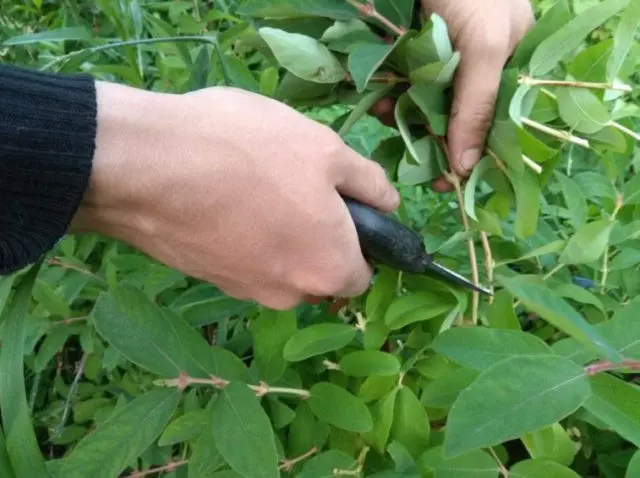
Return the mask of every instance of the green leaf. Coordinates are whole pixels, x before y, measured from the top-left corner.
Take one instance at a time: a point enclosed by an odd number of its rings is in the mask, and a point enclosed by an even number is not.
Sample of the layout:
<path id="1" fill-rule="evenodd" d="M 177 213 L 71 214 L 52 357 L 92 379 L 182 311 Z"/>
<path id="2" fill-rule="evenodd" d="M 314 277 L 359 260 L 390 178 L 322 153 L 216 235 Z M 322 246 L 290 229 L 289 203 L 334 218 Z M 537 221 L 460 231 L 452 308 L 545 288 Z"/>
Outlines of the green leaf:
<path id="1" fill-rule="evenodd" d="M 267 383 L 271 383 L 280 379 L 288 365 L 283 356 L 283 351 L 287 341 L 297 332 L 296 310 L 286 311 L 275 311 L 267 309 L 263 309 L 260 314 L 251 324 L 251 331 L 253 338 L 253 350 L 256 366 L 260 372 L 260 378 Z"/>
<path id="2" fill-rule="evenodd" d="M 211 409 L 211 428 L 216 447 L 229 466 L 239 474 L 246 478 L 279 478 L 280 474 L 278 468 L 279 462 L 274 433 L 267 415 L 261 406 L 259 400 L 246 384 L 239 382 L 232 382 L 221 390 Z"/>
<path id="3" fill-rule="evenodd" d="M 35 282 L 41 267 L 40 261 L 21 278 L 12 298 L 3 311 L 3 340 L 0 350 L 0 408 L 6 443 L 6 449 L 16 476 L 48 477 L 43 459 L 34 430 L 27 400 L 25 385 L 24 353 L 25 321 L 29 308 Z"/>
<path id="4" fill-rule="evenodd" d="M 635 478 L 640 475 L 640 449 L 633 454 L 633 455 L 629 463 L 626 471 L 625 478 Z"/>
<path id="5" fill-rule="evenodd" d="M 464 207 L 467 215 L 475 221 L 477 221 L 476 210 L 475 206 L 476 190 L 479 181 L 484 173 L 492 167 L 492 163 L 491 158 L 484 156 L 474 168 L 464 189 Z"/>
<path id="6" fill-rule="evenodd" d="M 452 406 L 461 391 L 465 389 L 479 376 L 477 371 L 464 368 L 458 368 L 426 384 L 423 388 L 421 397 L 421 402 L 426 406 L 431 408 L 448 409 Z"/>
<path id="7" fill-rule="evenodd" d="M 570 213 L 573 226 L 577 229 L 581 228 L 585 223 L 587 216 L 587 201 L 582 191 L 576 183 L 569 177 L 557 171 L 554 172 L 554 173 L 560 184 L 565 204 Z"/>
<path id="8" fill-rule="evenodd" d="M 503 360 L 484 370 L 472 384 L 460 393 L 449 414 L 444 443 L 444 455 L 455 456 L 477 449 L 496 445 L 519 437 L 527 433 L 552 424 L 576 411 L 589 397 L 589 384 L 583 368 L 564 358 L 555 356 L 540 356 L 532 357 L 520 356 Z"/>
<path id="9" fill-rule="evenodd" d="M 373 285 L 367 295 L 365 307 L 365 312 L 367 319 L 368 325 L 374 322 L 381 321 L 384 317 L 385 313 L 395 297 L 395 293 L 400 275 L 398 271 L 382 265 L 376 277 Z"/>
<path id="10" fill-rule="evenodd" d="M 0 475 L 4 478 L 15 478 L 15 474 L 14 474 L 8 454 L 6 448 L 6 444 L 5 440 L 4 435 L 0 427 Z"/>
<path id="11" fill-rule="evenodd" d="M 558 103 L 559 113 L 563 121 L 573 130 L 587 134 L 594 134 L 604 128 L 611 121 L 611 116 L 609 112 L 594 93 L 584 88 L 559 88 L 556 94 Z"/>
<path id="12" fill-rule="evenodd" d="M 489 454 L 484 451 L 478 450 L 473 451 L 451 458 L 449 458 L 443 455 L 443 447 L 439 445 L 424 452 L 418 459 L 418 465 L 425 473 L 429 472 L 434 474 L 434 478 L 497 478 L 499 475 L 499 471 L 494 460 Z"/>
<path id="13" fill-rule="evenodd" d="M 177 408 L 182 394 L 177 390 L 158 388 L 145 393 L 126 404 L 117 408 L 115 412 L 79 443 L 64 460 L 60 475 L 66 478 L 85 478 L 89 476 L 97 478 L 111 478 L 118 475 L 149 448 L 160 434 Z"/>
<path id="14" fill-rule="evenodd" d="M 50 30 L 24 35 L 15 36 L 8 39 L 3 42 L 2 45 L 7 46 L 25 45 L 42 42 L 56 42 L 72 40 L 92 40 L 93 38 L 90 30 L 83 26 L 76 26 L 74 27 L 68 27 Z"/>
<path id="15" fill-rule="evenodd" d="M 630 0 L 606 0 L 576 16 L 563 26 L 550 35 L 538 45 L 531 57 L 529 64 L 530 73 L 537 76 L 544 75 L 553 70 L 564 57 L 576 50 L 590 32 L 604 23 L 627 6 Z"/>
<path id="16" fill-rule="evenodd" d="M 439 146 L 436 141 L 432 136 L 426 136 L 411 144 L 411 149 L 408 148 L 398 166 L 397 174 L 399 183 L 409 186 L 424 184 L 443 175 L 443 169 L 442 164 L 444 161 L 444 157 Z"/>
<path id="17" fill-rule="evenodd" d="M 348 60 L 348 69 L 356 85 L 356 89 L 360 93 L 365 90 L 371 78 L 393 50 L 395 45 L 367 43 L 361 43 L 356 45 L 349 55 Z"/>
<path id="18" fill-rule="evenodd" d="M 189 459 L 188 468 L 188 478 L 206 478 L 223 477 L 215 473 L 224 466 L 225 462 L 222 456 L 218 450 L 207 429 L 206 433 L 202 433 L 193 446 L 193 453 Z M 210 420 L 207 420 L 207 423 L 210 427 Z M 239 477 L 242 475 L 235 475 Z"/>
<path id="19" fill-rule="evenodd" d="M 559 422 L 555 424 L 527 434 L 521 437 L 522 443 L 526 448 L 531 458 L 541 458 L 554 461 L 562 465 L 568 466 L 572 463 L 580 446 L 574 442 L 569 434 Z"/>
<path id="20" fill-rule="evenodd" d="M 537 21 L 520 42 L 515 51 L 507 66 L 508 68 L 517 67 L 524 67 L 529 61 L 532 55 L 540 43 L 552 34 L 557 31 L 570 21 L 572 17 L 567 0 L 556 0 L 553 4 Z"/>
<path id="21" fill-rule="evenodd" d="M 317 418 L 337 428 L 348 431 L 359 432 L 367 432 L 372 430 L 373 422 L 370 411 L 362 401 L 348 391 L 332 383 L 326 382 L 317 382 L 310 388 L 310 397 L 308 401 L 309 406 Z"/>
<path id="22" fill-rule="evenodd" d="M 516 478 L 580 478 L 579 475 L 572 470 L 568 468 L 550 460 L 540 459 L 531 459 L 516 463 L 509 471 L 509 478 Z"/>
<path id="23" fill-rule="evenodd" d="M 488 325 L 494 329 L 521 330 L 521 325 L 516 315 L 512 297 L 507 291 L 502 290 L 495 293 L 493 302 L 487 314 Z"/>
<path id="24" fill-rule="evenodd" d="M 365 377 L 379 375 L 394 375 L 400 373 L 400 362 L 395 356 L 385 352 L 374 350 L 364 350 L 352 352 L 346 355 L 340 360 L 339 364 L 341 371 L 347 375 L 357 377 Z"/>
<path id="25" fill-rule="evenodd" d="M 584 404 L 584 408 L 625 439 L 633 443 L 636 447 L 640 447 L 640 406 L 640 388 L 635 384 L 623 381 L 618 378 L 608 374 L 599 374 L 588 378 L 592 392 L 589 398 Z"/>
<path id="26" fill-rule="evenodd" d="M 401 136 L 407 149 L 409 158 L 413 164 L 420 164 L 419 156 L 414 147 L 414 141 L 409 128 L 410 119 L 410 115 L 415 108 L 411 101 L 410 97 L 407 93 L 403 93 L 397 100 L 394 110 L 394 117 L 398 127 Z"/>
<path id="27" fill-rule="evenodd" d="M 393 422 L 394 418 L 395 405 L 398 389 L 394 388 L 371 406 L 371 411 L 373 422 L 373 430 L 364 434 L 363 438 L 375 448 L 379 451 L 383 452 L 385 450 Z"/>
<path id="28" fill-rule="evenodd" d="M 436 337 L 432 343 L 431 348 L 438 353 L 443 355 L 462 366 L 481 371 L 502 360 L 515 356 L 531 356 L 548 355 L 552 353 L 548 345 L 533 334 L 512 330 L 491 329 L 483 327 L 465 328 L 458 327 L 446 331 Z"/>
<path id="29" fill-rule="evenodd" d="M 434 134 L 440 136 L 445 136 L 448 129 L 448 102 L 443 88 L 434 85 L 414 84 L 406 91 L 410 98 L 426 117 Z"/>
<path id="30" fill-rule="evenodd" d="M 346 73 L 341 64 L 329 49 L 322 43 L 309 36 L 268 27 L 259 28 L 259 33 L 268 45 L 282 67 L 304 80 L 320 83 L 336 83 L 345 79 Z"/>
<path id="31" fill-rule="evenodd" d="M 374 3 L 377 11 L 395 24 L 406 28 L 410 28 L 413 16 L 414 4 L 413 0 L 397 0 L 393 1 L 383 0 L 375 0 Z"/>
<path id="32" fill-rule="evenodd" d="M 338 450 L 326 450 L 309 459 L 304 464 L 300 473 L 296 475 L 296 478 L 330 478 L 335 476 L 334 470 L 350 470 L 355 460 L 345 453 Z"/>
<path id="33" fill-rule="evenodd" d="M 336 323 L 322 323 L 312 325 L 298 331 L 289 338 L 283 350 L 284 359 L 290 362 L 296 362 L 342 348 L 351 342 L 356 335 L 357 329 L 351 325 Z"/>
<path id="34" fill-rule="evenodd" d="M 452 301 L 452 297 L 443 296 L 437 292 L 425 291 L 421 291 L 408 295 L 397 298 L 389 307 L 385 316 L 385 322 L 391 330 L 396 330 L 413 323 L 432 319 L 446 313 L 457 305 Z"/>
<path id="35" fill-rule="evenodd" d="M 595 327 L 590 324 L 574 309 L 568 303 L 545 286 L 531 282 L 522 276 L 513 278 L 498 276 L 496 280 L 506 288 L 512 295 L 520 300 L 525 307 L 553 325 L 608 359 L 618 362 L 621 358 L 620 354 L 600 335 Z"/>
<path id="36" fill-rule="evenodd" d="M 614 35 L 614 43 L 613 48 L 608 60 L 606 78 L 608 83 L 614 83 L 621 68 L 629 52 L 640 27 L 640 1 L 636 0 L 630 0 L 629 4 L 620 16 L 620 22 L 619 22 Z"/>
<path id="37" fill-rule="evenodd" d="M 396 441 L 403 445 L 409 452 L 414 459 L 417 459 L 425 450 L 429 444 L 431 432 L 431 427 L 428 414 L 424 406 L 411 389 L 406 386 L 402 386 L 397 392 L 394 408 L 394 414 L 392 426 L 389 435 L 389 442 Z"/>
<path id="38" fill-rule="evenodd" d="M 358 11 L 352 6 L 341 0 L 324 0 L 320 3 L 313 0 L 246 0 L 242 2 L 237 10 L 237 15 L 247 16 L 257 18 L 298 18 L 311 16 L 316 17 L 328 17 L 337 20 L 348 20 L 358 16 Z"/>
<path id="39" fill-rule="evenodd" d="M 540 197 L 541 190 L 539 181 L 535 173 L 527 168 L 523 170 L 521 175 L 517 176 L 509 170 L 508 174 L 514 190 L 516 194 L 516 217 L 515 221 L 516 235 L 519 239 L 524 239 L 528 238 L 534 234 L 536 230 L 540 211 L 540 201 L 532 201 L 531 197 Z"/>
<path id="40" fill-rule="evenodd" d="M 185 367 L 185 354 L 184 347 L 169 317 L 141 291 L 129 285 L 120 285 L 99 297 L 93 309 L 93 322 L 98 333 L 119 352 L 135 364 L 161 376 L 168 377 L 177 377 Z"/>
<path id="41" fill-rule="evenodd" d="M 164 430 L 158 441 L 158 446 L 167 446 L 182 442 L 186 442 L 201 435 L 210 425 L 210 419 L 209 412 L 203 409 L 199 409 L 184 414 L 172 421 Z"/>
<path id="42" fill-rule="evenodd" d="M 608 246 L 609 238 L 615 222 L 604 219 L 593 221 L 584 225 L 570 238 L 560 256 L 559 261 L 565 264 L 582 264 L 596 261 L 601 258 Z"/>

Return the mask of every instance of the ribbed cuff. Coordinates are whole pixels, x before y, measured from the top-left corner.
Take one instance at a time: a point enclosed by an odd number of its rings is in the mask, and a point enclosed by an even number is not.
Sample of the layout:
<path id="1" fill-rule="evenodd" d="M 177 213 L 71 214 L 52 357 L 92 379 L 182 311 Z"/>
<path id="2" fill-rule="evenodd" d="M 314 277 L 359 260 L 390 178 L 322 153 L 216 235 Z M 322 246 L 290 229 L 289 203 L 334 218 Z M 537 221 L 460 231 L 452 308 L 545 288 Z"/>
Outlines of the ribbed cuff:
<path id="1" fill-rule="evenodd" d="M 34 262 L 51 249 L 66 232 L 88 186 L 95 147 L 97 125 L 95 80 L 89 75 L 56 75 L 0 64 L 0 274 L 11 273 Z"/>

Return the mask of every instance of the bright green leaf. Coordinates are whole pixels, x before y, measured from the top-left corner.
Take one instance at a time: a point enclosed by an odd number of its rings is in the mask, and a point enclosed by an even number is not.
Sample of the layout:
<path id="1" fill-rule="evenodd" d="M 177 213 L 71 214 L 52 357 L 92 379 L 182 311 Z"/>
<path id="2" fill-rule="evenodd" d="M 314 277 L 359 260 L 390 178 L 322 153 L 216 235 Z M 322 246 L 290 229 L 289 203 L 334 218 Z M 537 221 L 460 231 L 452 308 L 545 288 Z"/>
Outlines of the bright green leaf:
<path id="1" fill-rule="evenodd" d="M 454 302 L 450 302 L 451 298 L 431 291 L 421 291 L 416 293 L 398 298 L 390 305 L 385 316 L 385 322 L 391 330 L 396 330 L 410 324 L 435 318 L 447 312 L 455 306 Z"/>
<path id="2" fill-rule="evenodd" d="M 499 475 L 499 470 L 494 459 L 489 454 L 484 451 L 478 450 L 473 451 L 451 458 L 443 456 L 443 447 L 440 445 L 426 451 L 419 457 L 418 462 L 419 467 L 425 472 L 430 472 L 434 474 L 434 478 L 497 478 Z"/>
<path id="3" fill-rule="evenodd" d="M 251 331 L 253 338 L 253 348 L 255 363 L 261 374 L 261 379 L 268 383 L 279 380 L 288 365 L 282 353 L 287 342 L 297 331 L 296 310 L 284 311 L 275 311 L 267 309 L 263 309 L 260 314 L 251 324 Z"/>
<path id="4" fill-rule="evenodd" d="M 593 221 L 582 226 L 569 240 L 559 259 L 560 262 L 566 264 L 580 264 L 593 262 L 598 260 L 604 253 L 608 247 L 609 237 L 615 223 L 612 221 L 603 219 Z"/>
<path id="5" fill-rule="evenodd" d="M 550 460 L 540 459 L 531 459 L 516 463 L 509 471 L 509 478 L 581 478 L 575 471 Z"/>
<path id="6" fill-rule="evenodd" d="M 572 130 L 587 134 L 593 134 L 603 129 L 611 121 L 611 116 L 607 108 L 603 105 L 595 94 L 584 88 L 559 88 L 556 93 L 558 102 L 558 110 L 561 118 Z"/>
<path id="7" fill-rule="evenodd" d="M 310 397 L 308 401 L 309 406 L 317 418 L 337 428 L 348 431 L 359 432 L 367 432 L 371 430 L 373 426 L 373 421 L 370 411 L 362 401 L 348 391 L 332 383 L 326 382 L 317 382 L 310 388 Z"/>
<path id="8" fill-rule="evenodd" d="M 357 329 L 351 325 L 336 323 L 323 323 L 312 325 L 298 331 L 290 337 L 283 349 L 283 353 L 284 359 L 290 362 L 296 362 L 342 348 L 352 341 L 356 334 Z"/>
<path id="9" fill-rule="evenodd" d="M 425 408 L 421 402 L 410 388 L 404 386 L 398 390 L 395 402 L 394 416 L 392 425 L 389 436 L 389 440 L 398 442 L 406 447 L 414 459 L 417 459 L 425 450 L 429 444 L 431 430 L 429 417 Z"/>

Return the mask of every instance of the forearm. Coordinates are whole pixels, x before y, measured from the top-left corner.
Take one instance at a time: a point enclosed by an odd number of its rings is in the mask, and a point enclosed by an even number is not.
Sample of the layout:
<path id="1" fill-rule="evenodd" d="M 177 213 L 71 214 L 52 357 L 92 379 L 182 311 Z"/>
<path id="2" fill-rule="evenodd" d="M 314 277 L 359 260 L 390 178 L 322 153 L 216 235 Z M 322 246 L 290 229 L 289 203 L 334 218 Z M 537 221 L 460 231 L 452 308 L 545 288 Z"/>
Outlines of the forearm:
<path id="1" fill-rule="evenodd" d="M 47 74 L 0 64 L 0 274 L 11 273 L 31 263 L 53 247 L 66 232 L 86 190 L 90 177 L 96 137 L 96 100 L 94 80 L 86 75 L 65 76 Z"/>

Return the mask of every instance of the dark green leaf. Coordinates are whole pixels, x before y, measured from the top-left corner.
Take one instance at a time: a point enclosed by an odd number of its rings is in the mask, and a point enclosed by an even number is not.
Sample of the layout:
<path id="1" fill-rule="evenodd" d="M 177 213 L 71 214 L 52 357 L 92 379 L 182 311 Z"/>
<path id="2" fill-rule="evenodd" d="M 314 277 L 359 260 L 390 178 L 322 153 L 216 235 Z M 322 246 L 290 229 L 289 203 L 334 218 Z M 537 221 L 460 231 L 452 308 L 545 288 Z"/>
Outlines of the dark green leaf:
<path id="1" fill-rule="evenodd" d="M 295 478 L 330 478 L 335 476 L 334 470 L 349 470 L 353 467 L 355 460 L 348 455 L 341 451 L 335 450 L 327 450 L 311 458 L 305 462 L 301 471 Z"/>
<path id="2" fill-rule="evenodd" d="M 386 447 L 394 417 L 395 405 L 398 389 L 394 388 L 370 407 L 373 421 L 373 429 L 369 432 L 364 434 L 364 439 L 379 451 L 384 451 Z"/>
<path id="3" fill-rule="evenodd" d="M 207 431 L 198 438 L 193 447 L 193 452 L 189 460 L 188 467 L 188 478 L 223 478 L 216 472 L 225 465 L 224 460 L 215 445 L 215 443 L 211 437 L 207 427 Z M 242 475 L 237 475 L 238 478 Z"/>
<path id="4" fill-rule="evenodd" d="M 358 16 L 358 11 L 352 6 L 341 0 L 327 0 L 319 3 L 313 0 L 245 0 L 237 10 L 237 14 L 258 18 L 294 18 L 312 16 L 327 17 L 339 20 L 348 20 Z"/>
<path id="5" fill-rule="evenodd" d="M 72 40 L 91 40 L 93 37 L 90 30 L 83 26 L 77 26 L 73 27 L 68 27 L 50 30 L 24 35 L 15 36 L 5 40 L 2 44 L 5 46 L 26 45 L 41 42 L 56 42 Z"/>
<path id="6" fill-rule="evenodd" d="M 114 413 L 81 441 L 65 459 L 60 475 L 66 478 L 85 478 L 89 476 L 97 478 L 111 478 L 120 474 L 156 440 L 172 416 L 181 398 L 179 391 L 170 389 L 153 389 L 117 409 Z"/>
<path id="7" fill-rule="evenodd" d="M 479 376 L 477 371 L 464 368 L 459 368 L 428 383 L 423 388 L 421 398 L 421 402 L 426 406 L 431 408 L 448 409 L 452 406 L 461 391 L 467 388 Z"/>
<path id="8" fill-rule="evenodd" d="M 355 83 L 358 92 L 363 92 L 366 88 L 371 78 L 380 67 L 387 57 L 393 51 L 394 45 L 367 43 L 361 43 L 356 45 L 349 55 L 348 60 L 348 69 Z"/>
<path id="9" fill-rule="evenodd" d="M 521 356 L 503 360 L 484 370 L 471 385 L 460 393 L 449 415 L 444 444 L 445 456 L 455 456 L 484 447 L 493 446 L 508 440 L 515 439 L 527 433 L 552 424 L 576 411 L 589 397 L 589 384 L 583 368 L 564 358 L 553 356 L 541 356 L 531 357 Z"/>
<path id="10" fill-rule="evenodd" d="M 332 383 L 326 382 L 317 382 L 310 388 L 310 397 L 308 401 L 309 406 L 318 419 L 343 430 L 357 432 L 367 432 L 371 430 L 373 426 L 373 422 L 371 414 L 369 410 L 363 402 L 348 391 Z"/>
<path id="11" fill-rule="evenodd" d="M 433 133 L 439 136 L 445 136 L 448 128 L 448 102 L 443 88 L 434 85 L 414 84 L 406 91 L 411 99 L 427 118 L 430 126 Z"/>
<path id="12" fill-rule="evenodd" d="M 203 409 L 199 409 L 184 414 L 172 421 L 164 430 L 158 441 L 158 446 L 166 446 L 191 440 L 199 436 L 210 427 L 210 419 L 209 412 Z"/>
<path id="13" fill-rule="evenodd" d="M 431 346 L 436 352 L 445 356 L 463 366 L 480 371 L 504 359 L 516 356 L 531 356 L 548 355 L 552 353 L 550 348 L 541 340 L 532 334 L 513 330 L 490 329 L 483 327 L 466 328 L 458 327 L 446 331 L 435 338 Z"/>
<path id="14" fill-rule="evenodd" d="M 35 282 L 42 263 L 38 262 L 21 278 L 11 302 L 3 309 L 3 339 L 0 349 L 0 408 L 6 443 L 6 449 L 16 477 L 47 477 L 43 459 L 34 430 L 28 407 L 25 385 L 24 354 L 25 319 L 27 314 Z"/>
<path id="15" fill-rule="evenodd" d="M 229 466 L 239 474 L 246 478 L 279 478 L 280 474 L 278 468 L 279 462 L 274 433 L 269 419 L 256 396 L 245 384 L 238 382 L 232 382 L 221 391 L 212 406 L 211 428 L 216 447 Z"/>
<path id="16" fill-rule="evenodd" d="M 319 355 L 342 348 L 352 341 L 356 334 L 357 330 L 355 327 L 345 324 L 333 323 L 323 323 L 321 324 L 315 324 L 298 331 L 289 338 L 283 350 L 284 359 L 291 362 L 301 361 L 311 357 Z"/>

